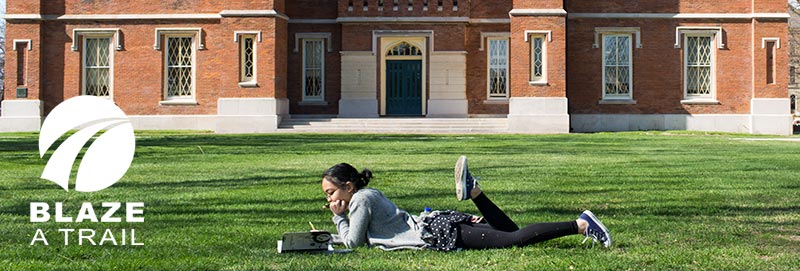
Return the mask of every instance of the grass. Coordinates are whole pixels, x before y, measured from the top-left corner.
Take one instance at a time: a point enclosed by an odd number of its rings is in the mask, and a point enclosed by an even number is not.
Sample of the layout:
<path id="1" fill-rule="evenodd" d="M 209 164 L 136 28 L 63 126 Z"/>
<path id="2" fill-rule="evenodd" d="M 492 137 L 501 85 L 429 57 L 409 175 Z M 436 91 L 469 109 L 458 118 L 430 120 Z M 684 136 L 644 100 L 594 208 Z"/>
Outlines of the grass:
<path id="1" fill-rule="evenodd" d="M 223 135 L 174 132 L 137 132 L 137 151 L 131 168 L 119 183 L 95 193 L 65 192 L 54 184 L 38 178 L 46 162 L 38 157 L 37 134 L 0 134 L 0 270 L 422 270 L 638 269 L 795 270 L 800 262 L 800 142 L 738 140 L 752 135 L 716 134 L 689 132 L 637 132 L 557 135 L 405 135 L 321 134 Z M 585 209 L 593 210 L 611 230 L 616 243 L 609 250 L 579 244 L 583 236 L 570 236 L 522 248 L 454 252 L 416 251 L 383 252 L 377 249 L 360 248 L 346 255 L 276 254 L 276 242 L 283 232 L 308 230 L 309 220 L 319 229 L 335 231 L 330 212 L 320 208 L 324 201 L 319 175 L 330 166 L 341 161 L 372 169 L 376 176 L 369 186 L 381 190 L 400 207 L 414 214 L 427 207 L 478 213 L 472 203 L 455 201 L 452 184 L 453 164 L 460 153 L 470 156 L 470 169 L 481 177 L 483 190 L 519 224 L 573 220 Z M 145 202 L 145 223 L 30 223 L 29 202 L 64 202 L 66 215 L 76 216 L 81 202 L 93 202 L 98 209 L 101 202 Z M 75 245 L 64 246 L 60 228 L 114 229 L 136 229 L 136 240 L 145 246 Z M 50 245 L 29 245 L 37 228 L 46 232 Z"/>

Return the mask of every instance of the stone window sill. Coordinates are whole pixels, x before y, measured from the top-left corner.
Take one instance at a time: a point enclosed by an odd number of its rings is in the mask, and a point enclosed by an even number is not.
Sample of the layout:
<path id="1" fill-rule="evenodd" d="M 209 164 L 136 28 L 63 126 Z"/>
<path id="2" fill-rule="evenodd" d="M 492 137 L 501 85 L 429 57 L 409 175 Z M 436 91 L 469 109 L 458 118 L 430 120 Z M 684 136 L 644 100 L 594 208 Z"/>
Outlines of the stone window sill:
<path id="1" fill-rule="evenodd" d="M 328 104 L 328 102 L 324 101 L 301 101 L 297 104 L 303 106 L 327 106 Z"/>
<path id="2" fill-rule="evenodd" d="M 598 104 L 628 104 L 633 105 L 637 104 L 636 100 L 630 99 L 602 99 L 598 101 Z"/>
<path id="3" fill-rule="evenodd" d="M 258 87 L 258 86 L 257 82 L 240 82 L 238 83 L 239 87 L 244 88 L 251 88 Z"/>
<path id="4" fill-rule="evenodd" d="M 688 99 L 684 100 L 681 100 L 681 104 L 698 105 L 716 105 L 721 104 L 718 100 L 714 99 Z"/>
<path id="5" fill-rule="evenodd" d="M 501 98 L 503 99 L 488 99 L 483 102 L 484 104 L 497 105 L 509 104 L 509 100 L 505 98 Z"/>
<path id="6" fill-rule="evenodd" d="M 198 102 L 194 100 L 165 100 L 158 103 L 161 105 L 198 105 Z"/>
<path id="7" fill-rule="evenodd" d="M 529 85 L 534 86 L 544 86 L 548 85 L 548 82 L 546 81 L 529 81 Z"/>

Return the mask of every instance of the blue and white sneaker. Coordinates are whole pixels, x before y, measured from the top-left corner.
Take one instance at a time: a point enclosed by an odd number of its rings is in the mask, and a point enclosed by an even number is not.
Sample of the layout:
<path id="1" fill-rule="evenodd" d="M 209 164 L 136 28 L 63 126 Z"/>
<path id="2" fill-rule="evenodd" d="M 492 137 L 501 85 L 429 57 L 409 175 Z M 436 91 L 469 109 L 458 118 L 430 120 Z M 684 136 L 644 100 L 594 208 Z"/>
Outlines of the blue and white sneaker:
<path id="1" fill-rule="evenodd" d="M 473 188 L 477 186 L 477 182 L 471 175 L 468 169 L 466 156 L 460 156 L 457 161 L 455 167 L 455 175 L 456 196 L 459 201 L 465 200 L 471 198 L 471 192 Z"/>
<path id="2" fill-rule="evenodd" d="M 593 243 L 598 241 L 603 244 L 603 246 L 607 248 L 611 246 L 612 242 L 612 239 L 608 229 L 595 216 L 591 211 L 587 210 L 581 214 L 579 218 L 588 222 L 588 226 L 584 234 L 586 237 L 583 241 L 584 244 L 589 238 L 593 239 Z"/>

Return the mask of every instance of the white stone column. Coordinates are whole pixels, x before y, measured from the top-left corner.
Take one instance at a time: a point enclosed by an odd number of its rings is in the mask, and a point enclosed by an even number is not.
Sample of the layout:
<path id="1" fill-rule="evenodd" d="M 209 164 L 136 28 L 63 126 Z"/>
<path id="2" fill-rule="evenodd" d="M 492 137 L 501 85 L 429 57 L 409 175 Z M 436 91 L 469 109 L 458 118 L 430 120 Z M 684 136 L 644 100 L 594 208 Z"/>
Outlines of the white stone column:
<path id="1" fill-rule="evenodd" d="M 0 132 L 34 132 L 40 130 L 42 121 L 43 105 L 40 100 L 6 100 L 2 101 L 2 114 L 0 117 Z"/>
<path id="2" fill-rule="evenodd" d="M 555 97 L 513 97 L 509 99 L 509 112 L 508 119 L 509 131 L 515 133 L 569 133 L 570 121 L 568 113 L 568 102 L 567 98 Z"/>

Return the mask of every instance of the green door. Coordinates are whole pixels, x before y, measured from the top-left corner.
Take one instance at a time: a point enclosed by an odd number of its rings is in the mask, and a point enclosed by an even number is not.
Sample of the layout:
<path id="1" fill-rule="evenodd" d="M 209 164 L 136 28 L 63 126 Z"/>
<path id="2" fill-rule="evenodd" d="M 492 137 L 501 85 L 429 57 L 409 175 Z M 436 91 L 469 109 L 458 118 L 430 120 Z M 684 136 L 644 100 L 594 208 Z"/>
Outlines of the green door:
<path id="1" fill-rule="evenodd" d="M 421 60 L 388 60 L 386 71 L 386 114 L 396 116 L 420 116 L 422 113 Z"/>

